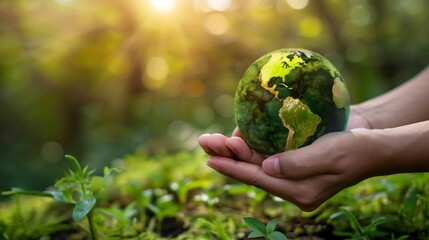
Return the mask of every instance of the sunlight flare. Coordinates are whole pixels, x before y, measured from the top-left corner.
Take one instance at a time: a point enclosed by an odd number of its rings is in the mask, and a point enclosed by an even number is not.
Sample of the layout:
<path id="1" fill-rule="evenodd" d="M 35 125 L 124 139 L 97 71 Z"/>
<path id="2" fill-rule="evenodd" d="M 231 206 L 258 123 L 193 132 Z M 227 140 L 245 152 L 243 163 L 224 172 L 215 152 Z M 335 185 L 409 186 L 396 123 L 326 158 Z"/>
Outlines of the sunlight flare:
<path id="1" fill-rule="evenodd" d="M 174 8 L 175 4 L 175 0 L 150 0 L 150 3 L 153 9 L 158 12 L 171 12 Z"/>

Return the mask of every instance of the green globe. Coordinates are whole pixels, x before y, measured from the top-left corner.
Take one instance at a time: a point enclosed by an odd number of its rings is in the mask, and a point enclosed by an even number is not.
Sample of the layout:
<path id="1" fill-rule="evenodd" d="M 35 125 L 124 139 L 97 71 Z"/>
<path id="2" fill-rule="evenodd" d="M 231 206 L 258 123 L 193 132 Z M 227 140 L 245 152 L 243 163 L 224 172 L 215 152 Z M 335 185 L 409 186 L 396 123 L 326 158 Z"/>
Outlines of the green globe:
<path id="1" fill-rule="evenodd" d="M 237 125 L 245 142 L 254 150 L 265 155 L 270 155 L 285 151 L 299 148 L 310 144 L 326 133 L 344 130 L 348 122 L 350 100 L 348 91 L 342 75 L 328 60 L 319 54 L 305 49 L 280 49 L 267 54 L 256 60 L 247 70 L 240 81 L 235 94 L 234 108 Z"/>

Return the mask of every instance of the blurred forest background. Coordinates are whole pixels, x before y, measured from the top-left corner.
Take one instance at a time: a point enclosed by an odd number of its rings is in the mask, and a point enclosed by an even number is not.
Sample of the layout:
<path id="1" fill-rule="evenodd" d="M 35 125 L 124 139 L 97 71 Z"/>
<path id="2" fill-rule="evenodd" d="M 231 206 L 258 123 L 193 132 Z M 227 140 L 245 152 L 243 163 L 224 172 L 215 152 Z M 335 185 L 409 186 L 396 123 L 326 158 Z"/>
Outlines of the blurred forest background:
<path id="1" fill-rule="evenodd" d="M 429 64 L 429 3 L 424 0 L 346 0 L 88 0 L 1 0 L 0 8 L 0 191 L 14 186 L 32 189 L 43 189 L 64 173 L 68 163 L 63 160 L 64 153 L 71 154 L 98 169 L 127 154 L 167 154 L 179 151 L 192 151 L 196 149 L 198 136 L 205 132 L 218 132 L 229 134 L 234 127 L 233 100 L 235 88 L 246 68 L 258 57 L 272 50 L 289 47 L 307 48 L 320 53 L 333 62 L 346 77 L 354 104 L 382 93 L 404 82 Z"/>

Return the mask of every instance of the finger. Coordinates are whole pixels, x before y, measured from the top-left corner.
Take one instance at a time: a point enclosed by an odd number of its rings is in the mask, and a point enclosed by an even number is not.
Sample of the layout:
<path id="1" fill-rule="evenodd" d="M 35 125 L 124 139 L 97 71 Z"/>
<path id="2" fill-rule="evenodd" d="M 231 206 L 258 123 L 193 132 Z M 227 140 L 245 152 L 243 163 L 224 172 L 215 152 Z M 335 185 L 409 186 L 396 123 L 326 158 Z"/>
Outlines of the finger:
<path id="1" fill-rule="evenodd" d="M 240 161 L 236 161 L 232 159 L 221 157 L 212 157 L 207 161 L 207 165 L 222 174 L 229 177 L 241 182 L 261 188 L 265 190 L 273 190 L 276 188 L 273 186 L 281 186 L 288 187 L 283 183 L 286 182 L 286 184 L 288 180 L 272 177 L 268 175 L 263 172 L 260 166 Z M 277 191 L 275 195 L 279 194 Z"/>
<path id="2" fill-rule="evenodd" d="M 219 134 L 213 134 L 211 135 L 206 137 L 206 141 L 208 149 L 211 149 L 212 153 L 215 153 L 210 155 L 220 156 L 230 158 L 235 158 L 234 153 L 230 150 L 226 144 L 226 142 L 228 138 L 226 136 Z"/>
<path id="3" fill-rule="evenodd" d="M 238 160 L 246 162 L 257 165 L 261 165 L 264 158 L 263 156 L 256 152 L 251 149 L 250 148 L 241 137 L 232 137 L 228 139 L 227 138 L 226 144 L 230 150 L 234 153 Z"/>
<path id="4" fill-rule="evenodd" d="M 317 208 L 322 203 L 338 191 L 336 188 L 329 188 L 336 179 L 331 175 L 325 175 L 319 176 L 313 179 L 308 179 L 301 181 L 296 181 L 278 178 L 267 175 L 262 169 L 261 167 L 256 165 L 221 157 L 212 157 L 207 163 L 207 165 L 224 175 L 244 183 L 258 187 L 270 193 L 295 204 L 305 211 L 311 211 Z"/>
<path id="5" fill-rule="evenodd" d="M 236 127 L 233 132 L 232 135 L 234 137 L 238 137 L 242 138 L 242 136 L 238 128 L 239 127 Z"/>
<path id="6" fill-rule="evenodd" d="M 213 156 L 217 154 L 208 146 L 208 139 L 210 138 L 210 134 L 204 134 L 199 137 L 198 142 L 201 148 L 208 154 Z"/>

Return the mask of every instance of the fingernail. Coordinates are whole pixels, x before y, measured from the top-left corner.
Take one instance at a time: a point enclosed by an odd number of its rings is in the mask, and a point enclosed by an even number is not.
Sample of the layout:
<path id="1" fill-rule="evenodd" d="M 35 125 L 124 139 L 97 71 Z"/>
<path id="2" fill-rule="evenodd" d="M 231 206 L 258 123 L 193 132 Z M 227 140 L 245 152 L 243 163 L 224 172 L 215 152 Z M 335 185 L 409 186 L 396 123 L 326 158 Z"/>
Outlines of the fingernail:
<path id="1" fill-rule="evenodd" d="M 263 171 L 270 175 L 277 175 L 281 174 L 280 170 L 280 166 L 278 157 L 271 157 L 263 161 L 262 165 Z"/>
<path id="2" fill-rule="evenodd" d="M 199 141 L 202 139 L 206 138 L 210 136 L 211 135 L 206 133 L 199 136 Z"/>

